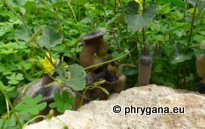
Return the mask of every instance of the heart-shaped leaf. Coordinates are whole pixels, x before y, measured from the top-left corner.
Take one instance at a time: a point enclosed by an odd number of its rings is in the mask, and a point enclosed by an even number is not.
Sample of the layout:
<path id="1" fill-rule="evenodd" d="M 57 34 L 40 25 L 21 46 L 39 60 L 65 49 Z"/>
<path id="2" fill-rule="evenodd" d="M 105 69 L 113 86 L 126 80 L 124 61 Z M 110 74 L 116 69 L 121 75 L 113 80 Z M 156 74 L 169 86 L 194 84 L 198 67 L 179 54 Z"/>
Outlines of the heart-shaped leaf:
<path id="1" fill-rule="evenodd" d="M 30 39 L 32 35 L 32 32 L 29 27 L 25 25 L 21 25 L 18 29 L 15 34 L 15 39 L 18 40 L 22 40 L 26 42 L 28 42 Z"/>
<path id="2" fill-rule="evenodd" d="M 43 47 L 49 50 L 57 45 L 62 43 L 63 39 L 63 36 L 60 34 L 61 33 L 52 27 L 49 26 L 45 28 L 43 32 L 43 34 L 37 41 L 38 44 L 43 48 Z"/>
<path id="3" fill-rule="evenodd" d="M 129 1 L 128 4 L 125 9 L 125 22 L 127 23 L 128 27 L 130 30 L 135 32 L 136 31 L 140 30 L 144 27 L 147 26 L 148 22 L 149 22 L 155 17 L 157 9 L 156 6 L 152 5 L 149 6 L 145 8 L 141 14 L 138 13 L 139 8 L 139 4 L 137 2 L 133 2 L 133 0 L 131 5 Z"/>
<path id="4" fill-rule="evenodd" d="M 62 74 L 62 71 L 58 70 L 60 72 L 60 76 L 56 78 L 62 81 L 62 83 L 70 87 L 75 90 L 83 90 L 85 87 L 86 83 L 85 76 L 86 74 L 84 70 L 80 65 L 74 64 L 70 66 L 69 69 L 70 75 L 70 79 L 65 78 Z"/>

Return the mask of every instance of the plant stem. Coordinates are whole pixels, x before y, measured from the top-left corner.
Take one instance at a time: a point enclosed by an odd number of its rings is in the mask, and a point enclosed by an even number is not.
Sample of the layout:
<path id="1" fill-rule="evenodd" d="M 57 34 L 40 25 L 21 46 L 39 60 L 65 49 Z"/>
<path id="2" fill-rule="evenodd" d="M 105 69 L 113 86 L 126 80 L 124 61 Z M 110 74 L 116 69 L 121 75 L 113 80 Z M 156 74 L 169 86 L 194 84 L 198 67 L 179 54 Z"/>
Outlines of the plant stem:
<path id="1" fill-rule="evenodd" d="M 192 35 L 194 26 L 195 19 L 197 6 L 198 6 L 199 0 L 196 0 L 196 1 L 193 14 L 192 21 L 190 29 L 190 33 L 188 41 L 187 48 L 189 47 L 192 39 Z"/>
<path id="2" fill-rule="evenodd" d="M 11 109 L 14 114 L 15 117 L 19 124 L 19 127 L 22 128 L 22 124 L 15 110 L 15 109 L 12 104 L 9 98 L 5 92 L 4 89 L 0 88 L 0 90 L 3 94 L 5 99 L 7 102 L 5 103 L 8 103 Z"/>
<path id="3" fill-rule="evenodd" d="M 67 3 L 72 13 L 74 19 L 77 24 L 78 22 L 76 16 L 72 7 L 69 1 L 67 1 Z"/>
<path id="4" fill-rule="evenodd" d="M 118 42 L 114 32 L 113 30 L 112 32 L 110 32 L 113 37 L 118 48 L 118 50 L 122 50 L 121 49 L 119 42 Z"/>
<path id="5" fill-rule="evenodd" d="M 185 5 L 184 10 L 184 24 L 186 21 L 186 17 L 187 5 Z M 189 1 L 185 0 L 186 4 L 188 4 L 188 2 Z"/>
<path id="6" fill-rule="evenodd" d="M 45 116 L 41 115 L 37 115 L 39 116 L 36 116 L 28 121 L 24 126 L 26 126 L 33 121 L 38 118 L 45 118 Z"/>
<path id="7" fill-rule="evenodd" d="M 20 20 L 25 24 L 26 24 L 25 20 L 12 8 L 14 7 L 11 7 L 11 6 L 8 2 L 7 0 L 4 0 L 5 5 L 17 16 L 19 20 Z"/>
<path id="8" fill-rule="evenodd" d="M 117 0 L 115 0 L 114 3 L 114 8 L 113 11 L 115 15 L 117 12 Z"/>
<path id="9" fill-rule="evenodd" d="M 146 31 L 144 26 L 142 30 L 143 37 L 143 41 L 146 41 L 146 37 L 145 33 Z M 146 4 L 146 0 L 143 0 L 143 11 L 144 11 Z"/>
<path id="10" fill-rule="evenodd" d="M 111 62 L 115 62 L 113 61 L 119 60 L 127 56 L 137 48 L 137 44 L 131 51 L 130 49 L 130 52 L 123 55 L 114 59 L 103 62 L 89 66 L 83 69 L 86 70 L 96 67 L 106 64 L 110 63 Z"/>

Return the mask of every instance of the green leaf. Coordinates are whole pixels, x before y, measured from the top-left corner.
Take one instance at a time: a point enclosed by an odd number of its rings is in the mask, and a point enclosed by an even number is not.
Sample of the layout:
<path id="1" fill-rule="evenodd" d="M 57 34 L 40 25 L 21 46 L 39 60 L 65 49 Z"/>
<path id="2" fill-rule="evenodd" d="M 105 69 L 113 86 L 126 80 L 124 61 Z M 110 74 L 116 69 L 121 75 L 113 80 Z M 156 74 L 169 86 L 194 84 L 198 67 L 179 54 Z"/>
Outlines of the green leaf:
<path id="1" fill-rule="evenodd" d="M 204 40 L 204 38 L 205 40 L 204 35 L 194 35 L 193 40 L 197 42 L 200 42 Z"/>
<path id="2" fill-rule="evenodd" d="M 36 5 L 36 1 L 27 1 L 23 6 L 25 10 L 25 13 L 23 13 L 24 16 L 26 12 L 27 15 L 30 14 L 31 11 L 35 9 Z"/>
<path id="3" fill-rule="evenodd" d="M 162 65 L 161 64 L 157 64 L 154 68 L 154 72 L 159 73 L 163 72 L 162 71 Z"/>
<path id="4" fill-rule="evenodd" d="M 41 100 L 42 99 L 42 95 L 39 95 L 34 98 L 32 98 L 28 96 L 24 96 L 22 100 L 24 102 L 17 105 L 15 106 L 17 107 L 15 107 L 17 111 L 19 111 L 20 114 L 26 114 L 28 113 L 32 115 L 35 115 L 40 114 L 38 113 L 46 107 L 46 103 L 45 102 L 38 104 Z"/>
<path id="5" fill-rule="evenodd" d="M 10 76 L 6 76 L 7 79 L 9 79 L 8 83 L 14 85 L 20 83 L 18 82 L 24 79 L 23 77 L 23 74 L 19 73 L 18 74 L 14 73 L 13 72 Z"/>
<path id="6" fill-rule="evenodd" d="M 58 111 L 62 113 L 66 110 L 70 110 L 72 109 L 72 105 L 71 105 L 74 101 L 75 103 L 75 98 L 73 97 L 69 97 L 69 96 L 68 92 L 65 91 L 64 90 L 60 96 L 57 92 L 54 96 L 54 102 L 50 104 L 49 103 L 49 107 L 53 108 L 57 108 Z"/>
<path id="7" fill-rule="evenodd" d="M 132 15 L 139 14 L 139 11 L 140 7 L 139 3 L 134 1 L 130 1 L 130 3 L 129 1 L 125 9 L 125 14 Z"/>
<path id="8" fill-rule="evenodd" d="M 0 82 L 0 89 L 2 89 L 7 92 L 9 92 L 14 91 L 15 87 L 5 86 L 2 82 L 1 80 Z"/>
<path id="9" fill-rule="evenodd" d="M 205 0 L 199 0 L 199 8 L 202 13 L 205 9 Z"/>
<path id="10" fill-rule="evenodd" d="M 31 62 L 27 61 L 23 61 L 21 62 L 20 63 L 20 64 L 18 68 L 18 69 L 22 69 L 27 70 L 31 69 L 32 65 Z"/>
<path id="11" fill-rule="evenodd" d="M 187 4 L 181 0 L 168 0 L 172 3 L 175 4 L 179 7 L 183 7 Z"/>
<path id="12" fill-rule="evenodd" d="M 2 36 L 13 29 L 13 24 L 12 24 L 8 22 L 3 23 L 5 22 L 1 22 L 0 25 L 0 38 Z"/>
<path id="13" fill-rule="evenodd" d="M 190 60 L 192 57 L 193 56 L 181 54 L 177 56 L 171 61 L 171 64 L 177 64 L 183 62 L 187 60 Z"/>
<path id="14" fill-rule="evenodd" d="M 19 73 L 16 75 L 16 80 L 23 80 L 24 78 L 23 79 L 23 74 Z"/>
<path id="15" fill-rule="evenodd" d="M 72 3 L 79 5 L 83 5 L 87 3 L 88 2 L 90 1 L 86 0 L 71 0 Z"/>
<path id="16" fill-rule="evenodd" d="M 28 42 L 30 39 L 32 35 L 32 33 L 29 27 L 25 25 L 21 25 L 17 30 L 15 34 L 15 39 L 18 40 L 22 40 L 26 42 Z"/>
<path id="17" fill-rule="evenodd" d="M 3 121 L 4 122 L 4 125 L 3 124 L 1 124 L 1 122 L 0 122 L 0 127 L 2 127 L 1 129 L 19 129 L 19 126 L 17 125 L 17 122 L 16 122 L 17 120 L 16 120 L 16 117 L 14 116 L 14 114 L 12 114 L 8 120 L 5 120 Z M 2 126 L 3 126 L 3 127 Z"/>
<path id="18" fill-rule="evenodd" d="M 45 28 L 43 32 L 43 34 L 37 41 L 37 42 L 41 47 L 45 47 L 45 48 L 50 50 L 52 48 L 59 44 L 61 44 L 63 40 L 63 36 L 61 35 L 59 31 L 58 31 L 52 27 L 49 26 Z"/>
<path id="19" fill-rule="evenodd" d="M 7 82 L 10 83 L 8 84 L 15 85 L 19 83 L 19 81 L 15 80 L 11 80 Z"/>
<path id="20" fill-rule="evenodd" d="M 107 22 L 107 25 L 118 23 L 119 25 L 119 23 L 124 24 L 125 22 L 124 18 L 122 13 L 119 13 L 117 14 L 111 19 Z"/>
<path id="21" fill-rule="evenodd" d="M 123 69 L 123 74 L 127 75 L 128 76 L 136 75 L 138 71 L 137 70 L 135 67 L 126 67 L 126 65 Z"/>
<path id="22" fill-rule="evenodd" d="M 130 30 L 135 32 L 142 29 L 143 27 L 147 26 L 148 22 L 153 21 L 151 20 L 155 17 L 157 9 L 156 6 L 152 5 L 149 6 L 145 8 L 142 14 L 138 14 L 138 12 L 133 10 L 136 10 L 137 6 L 130 6 L 129 2 L 125 9 L 125 22 L 127 23 L 128 27 Z M 136 2 L 132 3 L 136 5 L 138 3 Z M 129 12 L 132 10 L 134 12 Z"/>
<path id="23" fill-rule="evenodd" d="M 69 69 L 70 74 L 70 78 L 69 80 L 62 75 L 61 75 L 58 77 L 56 78 L 59 79 L 63 82 L 61 83 L 63 83 L 68 86 L 75 90 L 83 90 L 85 88 L 86 82 L 85 78 L 86 74 L 84 70 L 80 65 L 74 64 L 70 66 Z"/>

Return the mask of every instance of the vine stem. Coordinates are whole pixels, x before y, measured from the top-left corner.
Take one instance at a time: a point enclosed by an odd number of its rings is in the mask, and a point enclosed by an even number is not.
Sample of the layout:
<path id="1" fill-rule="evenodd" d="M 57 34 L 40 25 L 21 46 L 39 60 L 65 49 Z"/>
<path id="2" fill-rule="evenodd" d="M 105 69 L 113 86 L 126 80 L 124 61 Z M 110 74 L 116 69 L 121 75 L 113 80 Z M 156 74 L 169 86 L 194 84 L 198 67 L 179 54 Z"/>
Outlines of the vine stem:
<path id="1" fill-rule="evenodd" d="M 114 59 L 103 62 L 93 65 L 89 66 L 83 69 L 86 70 L 96 67 L 106 64 L 110 63 L 111 62 L 115 62 L 113 61 L 119 60 L 127 56 L 134 51 L 137 47 L 137 45 L 135 45 L 135 47 L 129 52 L 121 56 Z"/>
<path id="2" fill-rule="evenodd" d="M 190 29 L 190 33 L 188 41 L 187 48 L 189 47 L 192 39 L 192 35 L 194 26 L 195 19 L 197 6 L 198 6 L 199 0 L 196 0 L 196 1 L 193 14 L 192 21 Z"/>

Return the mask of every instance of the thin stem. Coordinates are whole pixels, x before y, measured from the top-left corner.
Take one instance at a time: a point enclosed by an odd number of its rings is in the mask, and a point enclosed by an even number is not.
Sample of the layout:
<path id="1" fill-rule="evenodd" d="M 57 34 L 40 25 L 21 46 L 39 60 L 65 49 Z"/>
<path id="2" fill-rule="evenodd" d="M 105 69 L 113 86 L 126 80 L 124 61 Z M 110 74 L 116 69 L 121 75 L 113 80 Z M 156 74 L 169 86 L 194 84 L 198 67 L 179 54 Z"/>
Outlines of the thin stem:
<path id="1" fill-rule="evenodd" d="M 143 41 L 146 41 L 146 36 L 145 32 L 146 34 L 145 26 L 142 30 L 143 37 Z M 146 4 L 146 0 L 143 0 L 143 11 L 144 11 Z"/>
<path id="2" fill-rule="evenodd" d="M 196 11 L 198 4 L 199 0 L 196 0 L 196 1 L 193 14 L 192 21 L 190 29 L 190 33 L 188 41 L 187 48 L 189 47 L 192 39 L 192 36 L 194 25 L 196 13 Z"/>
<path id="3" fill-rule="evenodd" d="M 115 0 L 114 3 L 114 9 L 113 10 L 115 15 L 117 12 L 117 0 Z"/>
<path id="4" fill-rule="evenodd" d="M 116 61 L 121 59 L 127 56 L 137 48 L 137 44 L 130 52 L 123 55 L 114 59 L 103 62 L 93 65 L 89 66 L 83 69 L 86 70 L 96 67 L 106 64 L 108 64 L 108 63 Z"/>
<path id="5" fill-rule="evenodd" d="M 76 23 L 78 23 L 76 16 L 72 7 L 69 1 L 67 1 L 67 3 L 71 11 L 73 16 Z"/>
<path id="6" fill-rule="evenodd" d="M 95 82 L 85 87 L 85 90 L 84 88 L 83 94 L 81 98 L 80 103 L 77 109 L 78 109 L 82 106 L 84 98 L 87 97 L 85 95 L 86 91 L 96 89 L 94 88 L 98 88 L 101 89 L 104 93 L 109 94 L 109 92 L 104 88 L 100 86 L 105 83 L 105 80 L 101 80 L 97 82 Z"/>
<path id="7" fill-rule="evenodd" d="M 12 104 L 9 98 L 6 94 L 3 89 L 0 88 L 0 90 L 3 94 L 5 99 L 9 105 L 11 109 L 11 110 L 14 114 L 15 117 L 19 124 L 19 127 L 22 128 L 22 124 L 15 110 L 15 109 Z"/>
<path id="8" fill-rule="evenodd" d="M 7 0 L 4 0 L 5 5 L 17 16 L 19 20 L 20 20 L 25 24 L 26 24 L 25 20 L 14 10 L 8 2 Z"/>
<path id="9" fill-rule="evenodd" d="M 120 51 L 121 49 L 119 42 L 118 42 L 114 32 L 113 30 L 112 32 L 110 32 L 114 39 L 117 46 Z"/>
<path id="10" fill-rule="evenodd" d="M 184 24 L 186 21 L 186 17 L 187 5 L 187 0 L 186 1 L 185 0 L 186 4 L 184 8 Z"/>
<path id="11" fill-rule="evenodd" d="M 28 43 L 35 42 L 36 38 L 41 34 L 43 30 L 41 28 L 37 30 L 32 36 L 29 40 Z"/>
<path id="12" fill-rule="evenodd" d="M 39 115 L 37 116 L 36 116 L 28 121 L 24 126 L 26 126 L 33 121 L 38 118 L 43 118 L 44 120 L 45 116 L 43 115 Z"/>

